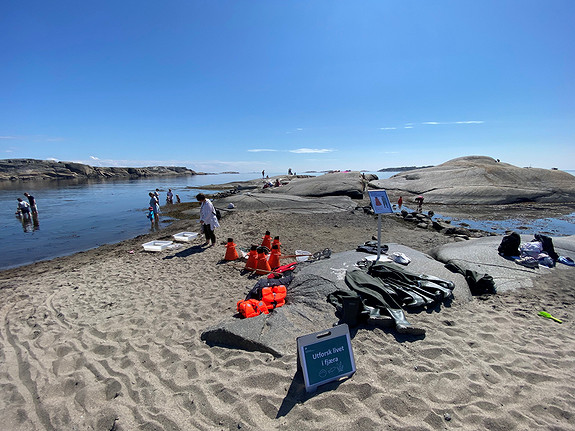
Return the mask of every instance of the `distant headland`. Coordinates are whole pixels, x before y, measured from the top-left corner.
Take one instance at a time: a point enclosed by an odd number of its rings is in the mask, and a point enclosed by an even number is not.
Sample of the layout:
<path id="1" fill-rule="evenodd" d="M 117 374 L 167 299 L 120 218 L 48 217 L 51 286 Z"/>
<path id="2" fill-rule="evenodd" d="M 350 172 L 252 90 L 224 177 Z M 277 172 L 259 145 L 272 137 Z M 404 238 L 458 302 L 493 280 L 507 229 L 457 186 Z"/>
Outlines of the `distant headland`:
<path id="1" fill-rule="evenodd" d="M 134 179 L 147 177 L 168 176 L 197 175 L 204 175 L 204 173 L 199 173 L 185 167 L 164 166 L 142 167 L 137 168 L 129 167 L 100 167 L 87 165 L 79 163 L 32 159 L 2 159 L 0 162 L 0 181 L 58 180 L 67 179 L 104 179 L 127 178 Z"/>
<path id="2" fill-rule="evenodd" d="M 429 165 L 427 166 L 410 166 L 398 167 L 384 168 L 377 171 L 378 172 L 400 172 L 414 170 L 432 167 L 435 165 Z"/>

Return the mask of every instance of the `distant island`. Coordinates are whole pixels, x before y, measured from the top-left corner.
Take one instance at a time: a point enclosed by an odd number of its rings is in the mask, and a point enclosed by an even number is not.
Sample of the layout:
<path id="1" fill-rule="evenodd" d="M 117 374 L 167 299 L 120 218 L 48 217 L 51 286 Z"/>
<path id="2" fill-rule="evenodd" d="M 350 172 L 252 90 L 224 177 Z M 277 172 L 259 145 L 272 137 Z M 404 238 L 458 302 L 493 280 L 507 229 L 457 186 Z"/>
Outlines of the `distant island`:
<path id="1" fill-rule="evenodd" d="M 427 168 L 433 167 L 435 165 L 428 165 L 426 166 L 414 166 L 398 167 L 384 168 L 377 171 L 378 172 L 400 172 L 412 170 Z"/>
<path id="2" fill-rule="evenodd" d="M 0 181 L 56 180 L 69 179 L 102 179 L 127 178 L 134 179 L 146 177 L 169 176 L 196 175 L 204 175 L 203 173 L 199 173 L 185 167 L 162 166 L 144 167 L 137 168 L 129 167 L 100 167 L 87 165 L 79 163 L 32 159 L 2 159 L 0 162 Z"/>

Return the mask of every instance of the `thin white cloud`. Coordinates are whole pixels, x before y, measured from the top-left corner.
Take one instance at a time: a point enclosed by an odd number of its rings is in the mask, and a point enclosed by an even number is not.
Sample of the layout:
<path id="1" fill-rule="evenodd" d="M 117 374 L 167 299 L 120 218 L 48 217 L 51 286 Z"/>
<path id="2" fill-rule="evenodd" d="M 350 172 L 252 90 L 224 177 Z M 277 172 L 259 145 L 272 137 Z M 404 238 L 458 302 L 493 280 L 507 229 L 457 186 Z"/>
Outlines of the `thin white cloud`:
<path id="1" fill-rule="evenodd" d="M 286 134 L 290 134 L 300 132 L 304 130 L 303 128 L 295 128 L 297 129 L 285 132 Z"/>
<path id="2" fill-rule="evenodd" d="M 91 160 L 100 160 L 98 157 L 94 156 L 89 156 Z"/>
<path id="3" fill-rule="evenodd" d="M 394 127 L 384 127 L 380 128 L 380 130 L 395 130 L 398 128 Z"/>
<path id="4" fill-rule="evenodd" d="M 32 135 L 12 136 L 7 135 L 3 136 L 0 136 L 0 139 L 5 140 L 33 140 L 39 142 L 59 142 L 64 140 L 64 138 L 60 137 L 52 137 L 44 135 Z"/>
<path id="5" fill-rule="evenodd" d="M 411 125 L 407 126 L 404 126 L 405 129 L 413 129 L 413 126 L 409 126 Z"/>
<path id="6" fill-rule="evenodd" d="M 271 149 L 249 149 L 246 151 L 251 152 L 276 152 L 279 150 Z"/>
<path id="7" fill-rule="evenodd" d="M 485 122 L 483 121 L 464 121 L 444 122 L 429 121 L 427 122 L 423 122 L 420 124 L 427 125 L 443 125 L 462 124 L 482 124 Z"/>
<path id="8" fill-rule="evenodd" d="M 318 153 L 316 154 L 323 153 L 327 153 L 335 151 L 331 149 L 317 149 L 303 148 L 299 148 L 301 149 L 289 150 L 289 152 L 299 154 L 303 154 Z"/>
<path id="9" fill-rule="evenodd" d="M 58 162 L 59 160 L 59 159 L 51 157 L 47 158 L 46 160 Z"/>

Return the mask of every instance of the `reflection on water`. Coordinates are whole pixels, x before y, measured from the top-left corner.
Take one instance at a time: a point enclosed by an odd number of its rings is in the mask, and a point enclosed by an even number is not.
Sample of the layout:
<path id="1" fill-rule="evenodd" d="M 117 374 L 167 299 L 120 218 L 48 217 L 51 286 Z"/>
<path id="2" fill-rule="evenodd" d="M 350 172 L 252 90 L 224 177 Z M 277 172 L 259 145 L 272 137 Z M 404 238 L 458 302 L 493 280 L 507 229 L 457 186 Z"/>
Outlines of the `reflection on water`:
<path id="1" fill-rule="evenodd" d="M 26 215 L 16 214 L 16 218 L 20 220 L 22 225 L 23 230 L 26 234 L 32 232 L 39 230 L 39 218 L 37 213 L 33 213 L 32 215 Z"/>

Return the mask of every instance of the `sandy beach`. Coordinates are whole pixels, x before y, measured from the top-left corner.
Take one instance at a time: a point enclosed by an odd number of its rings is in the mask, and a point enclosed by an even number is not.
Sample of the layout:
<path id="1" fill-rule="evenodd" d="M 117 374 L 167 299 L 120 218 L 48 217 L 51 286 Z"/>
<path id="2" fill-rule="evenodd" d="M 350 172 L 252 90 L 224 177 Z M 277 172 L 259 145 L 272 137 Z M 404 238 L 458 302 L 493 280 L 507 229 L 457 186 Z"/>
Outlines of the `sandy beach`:
<path id="1" fill-rule="evenodd" d="M 241 273 L 236 263 L 221 263 L 225 250 L 223 243 L 229 236 L 242 248 L 259 241 L 266 230 L 281 237 L 282 253 L 289 254 L 298 249 L 313 251 L 329 248 L 334 252 L 350 250 L 377 234 L 377 219 L 360 211 L 329 214 L 284 214 L 272 212 L 236 212 L 225 216 L 217 232 L 218 246 L 201 249 L 202 238 L 175 250 L 157 253 L 144 252 L 141 245 L 153 239 L 170 239 L 173 233 L 197 229 L 197 220 L 179 221 L 159 232 L 50 261 L 0 272 L 0 342 L 1 428 L 8 430 L 218 430 L 294 429 L 486 430 L 575 430 L 575 308 L 574 269 L 560 264 L 535 282 L 536 288 L 454 302 L 438 311 L 423 311 L 411 316 L 428 331 L 423 339 L 411 340 L 390 330 L 359 328 L 352 341 L 357 371 L 351 379 L 322 386 L 314 395 L 308 395 L 296 381 L 296 343 L 291 353 L 278 358 L 268 354 L 207 345 L 199 337 L 206 328 L 235 314 L 235 305 L 258 280 Z M 392 216 L 383 218 L 382 242 L 402 244 L 423 252 L 454 239 L 433 231 L 423 231 Z M 537 316 L 542 309 L 563 320 L 562 324 Z"/>

